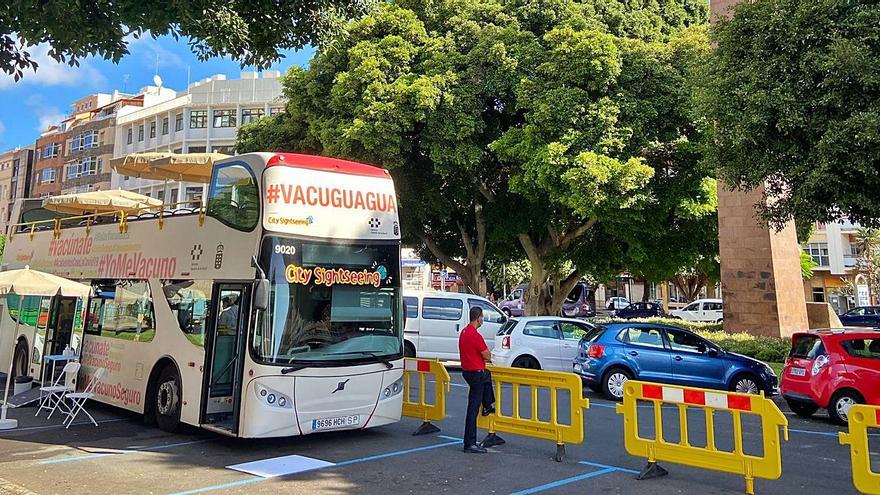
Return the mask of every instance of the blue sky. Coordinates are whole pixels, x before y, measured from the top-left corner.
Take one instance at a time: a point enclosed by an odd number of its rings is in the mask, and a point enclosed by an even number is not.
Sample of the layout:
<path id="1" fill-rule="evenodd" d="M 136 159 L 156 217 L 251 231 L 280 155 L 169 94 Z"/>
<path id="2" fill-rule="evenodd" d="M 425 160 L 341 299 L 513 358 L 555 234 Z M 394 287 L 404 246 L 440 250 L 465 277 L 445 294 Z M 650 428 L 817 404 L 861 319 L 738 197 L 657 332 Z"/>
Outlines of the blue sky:
<path id="1" fill-rule="evenodd" d="M 33 47 L 28 51 L 40 65 L 36 73 L 27 72 L 22 80 L 15 82 L 12 77 L 0 72 L 0 151 L 32 144 L 45 124 L 55 123 L 70 112 L 70 103 L 86 95 L 97 92 L 111 93 L 115 89 L 132 93 L 152 82 L 158 56 L 160 74 L 166 87 L 180 91 L 186 89 L 188 68 L 191 82 L 223 72 L 231 79 L 236 79 L 242 71 L 254 70 L 251 68 L 241 68 L 240 64 L 229 59 L 217 58 L 201 63 L 190 50 L 185 39 L 175 40 L 168 36 L 155 39 L 145 36 L 128 44 L 130 53 L 117 64 L 97 58 L 89 58 L 82 61 L 79 67 L 58 64 L 47 55 L 48 48 L 44 46 Z M 306 66 L 313 53 L 311 47 L 298 52 L 284 52 L 285 57 L 271 68 L 283 72 L 293 65 Z"/>

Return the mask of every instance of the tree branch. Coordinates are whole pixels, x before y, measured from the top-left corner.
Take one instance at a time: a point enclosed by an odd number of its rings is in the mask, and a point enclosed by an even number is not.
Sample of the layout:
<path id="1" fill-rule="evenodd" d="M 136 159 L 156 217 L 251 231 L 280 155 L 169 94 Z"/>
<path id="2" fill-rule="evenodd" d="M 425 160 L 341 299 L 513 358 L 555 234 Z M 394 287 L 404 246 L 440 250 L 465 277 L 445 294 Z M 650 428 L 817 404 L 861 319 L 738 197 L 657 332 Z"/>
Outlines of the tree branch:
<path id="1" fill-rule="evenodd" d="M 465 265 L 454 259 L 439 247 L 432 237 L 423 232 L 419 232 L 415 234 L 426 246 L 439 261 L 445 265 L 450 267 L 457 272 L 462 272 L 466 269 Z"/>
<path id="2" fill-rule="evenodd" d="M 567 249 L 570 244 L 587 233 L 596 223 L 596 218 L 591 218 L 585 223 L 570 231 L 564 235 L 558 245 L 562 249 Z"/>
<path id="3" fill-rule="evenodd" d="M 481 264 L 485 256 L 487 247 L 486 230 L 486 224 L 483 212 L 483 205 L 477 201 L 474 208 L 477 237 L 476 254 L 477 258 Z"/>
<path id="4" fill-rule="evenodd" d="M 474 249 L 471 236 L 460 222 L 455 222 L 458 228 L 466 251 L 466 256 L 469 263 L 476 261 L 474 258 Z"/>

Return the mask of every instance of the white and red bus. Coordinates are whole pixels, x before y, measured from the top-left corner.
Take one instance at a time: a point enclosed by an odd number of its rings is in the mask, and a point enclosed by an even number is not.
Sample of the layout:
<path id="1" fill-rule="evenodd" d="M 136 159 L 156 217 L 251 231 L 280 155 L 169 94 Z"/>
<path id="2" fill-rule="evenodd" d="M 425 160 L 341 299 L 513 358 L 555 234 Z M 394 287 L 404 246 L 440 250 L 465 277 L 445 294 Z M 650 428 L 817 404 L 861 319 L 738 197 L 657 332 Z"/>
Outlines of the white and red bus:
<path id="1" fill-rule="evenodd" d="M 91 284 L 96 292 L 86 301 L 57 296 L 50 298 L 25 297 L 21 309 L 11 296 L 1 317 L 4 330 L 13 327 L 17 317 L 22 322 L 15 346 L 3 344 L 0 359 L 4 370 L 14 358 L 15 374 L 42 378 L 42 356 L 60 353 L 68 344 L 81 355 L 80 388 L 99 367 L 108 370 L 95 389 L 100 401 L 143 414 L 168 431 L 184 423 L 239 437 L 270 437 L 300 435 L 322 430 L 368 428 L 399 421 L 402 406 L 403 364 L 399 225 L 394 185 L 386 170 L 354 162 L 299 154 L 251 153 L 214 162 L 205 205 L 177 204 L 129 215 L 59 216 L 26 201 L 17 203 L 3 260 L 8 268 L 29 267 Z"/>

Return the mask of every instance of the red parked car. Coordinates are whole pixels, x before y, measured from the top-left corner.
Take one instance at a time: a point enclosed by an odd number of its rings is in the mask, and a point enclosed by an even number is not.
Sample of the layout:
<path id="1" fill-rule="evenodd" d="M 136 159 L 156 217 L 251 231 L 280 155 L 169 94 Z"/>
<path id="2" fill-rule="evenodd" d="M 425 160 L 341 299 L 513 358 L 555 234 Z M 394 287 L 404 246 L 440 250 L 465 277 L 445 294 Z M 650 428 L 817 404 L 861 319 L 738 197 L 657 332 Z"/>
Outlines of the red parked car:
<path id="1" fill-rule="evenodd" d="M 797 333 L 792 336 L 792 348 L 786 361 L 781 383 L 781 394 L 793 412 L 802 417 L 809 417 L 820 408 L 826 408 L 832 420 L 841 425 L 847 424 L 849 408 L 854 404 L 880 405 L 880 331 L 848 330 L 819 330 L 808 333 Z"/>

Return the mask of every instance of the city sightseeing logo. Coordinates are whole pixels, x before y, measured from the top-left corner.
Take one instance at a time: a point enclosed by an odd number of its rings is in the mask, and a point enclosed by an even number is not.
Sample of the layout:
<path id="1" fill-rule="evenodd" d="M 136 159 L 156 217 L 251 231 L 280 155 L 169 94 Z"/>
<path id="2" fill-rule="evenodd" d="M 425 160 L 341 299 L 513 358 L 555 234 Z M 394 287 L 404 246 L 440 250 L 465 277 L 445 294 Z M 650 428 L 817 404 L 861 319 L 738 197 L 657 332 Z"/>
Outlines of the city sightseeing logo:
<path id="1" fill-rule="evenodd" d="M 268 224 L 278 225 L 309 226 L 313 224 L 314 220 L 313 216 L 308 216 L 304 218 L 300 218 L 278 217 L 270 216 L 267 220 Z"/>
<path id="2" fill-rule="evenodd" d="M 328 286 L 341 285 L 366 286 L 381 287 L 382 280 L 387 279 L 388 272 L 386 266 L 380 265 L 373 271 L 366 270 L 356 271 L 340 268 L 327 268 L 323 267 L 305 268 L 292 264 L 288 264 L 285 271 L 285 278 L 289 284 L 307 285 L 311 284 Z"/>

